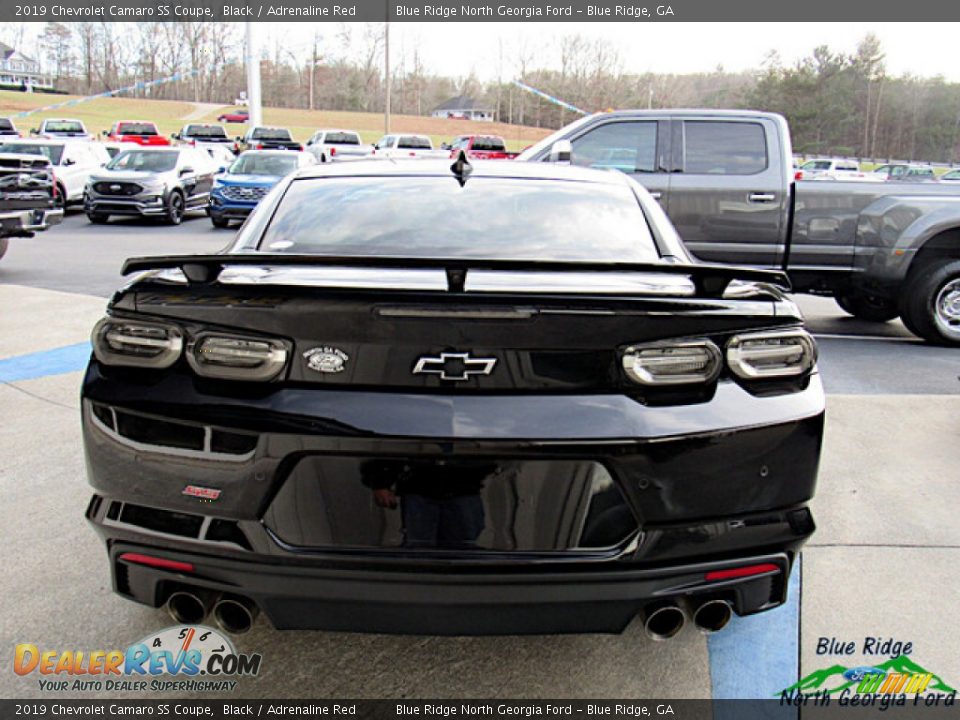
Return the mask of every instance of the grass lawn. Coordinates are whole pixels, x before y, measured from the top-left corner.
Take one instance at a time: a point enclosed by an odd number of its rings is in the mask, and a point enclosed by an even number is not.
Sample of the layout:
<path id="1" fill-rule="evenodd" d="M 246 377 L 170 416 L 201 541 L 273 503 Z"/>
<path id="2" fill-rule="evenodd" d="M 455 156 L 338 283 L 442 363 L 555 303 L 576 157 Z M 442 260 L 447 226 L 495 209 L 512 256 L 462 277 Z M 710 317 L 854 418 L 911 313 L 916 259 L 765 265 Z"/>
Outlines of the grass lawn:
<path id="1" fill-rule="evenodd" d="M 39 125 L 41 119 L 63 117 L 79 119 L 85 123 L 89 131 L 98 134 L 119 120 L 145 120 L 155 122 L 163 133 L 168 134 L 180 130 L 189 115 L 194 122 L 212 122 L 230 106 L 195 104 L 190 102 L 118 97 L 96 99 L 56 110 L 35 113 L 27 117 L 14 118 L 15 125 L 24 134 Z M 391 121 L 391 131 L 430 135 L 436 147 L 460 134 L 493 134 L 503 136 L 511 150 L 520 150 L 549 134 L 549 130 L 524 126 L 393 114 Z M 383 135 L 384 119 L 381 113 L 314 111 L 280 108 L 263 108 L 264 123 L 288 128 L 297 140 L 306 141 L 315 130 L 322 128 L 338 128 L 354 130 L 360 133 L 365 142 L 373 143 Z M 12 116 L 20 112 L 68 101 L 77 96 L 24 93 L 13 91 L 0 91 L 0 117 Z M 230 124 L 225 126 L 230 136 L 241 135 L 246 129 L 246 124 Z"/>

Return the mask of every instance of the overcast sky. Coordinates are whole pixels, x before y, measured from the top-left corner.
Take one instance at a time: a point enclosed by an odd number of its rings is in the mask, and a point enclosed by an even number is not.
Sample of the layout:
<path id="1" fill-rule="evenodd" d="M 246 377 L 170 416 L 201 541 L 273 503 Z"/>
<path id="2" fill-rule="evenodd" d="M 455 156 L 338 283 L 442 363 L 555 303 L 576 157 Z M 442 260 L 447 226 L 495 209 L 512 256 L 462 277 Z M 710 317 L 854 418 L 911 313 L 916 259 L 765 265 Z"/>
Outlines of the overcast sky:
<path id="1" fill-rule="evenodd" d="M 824 43 L 836 51 L 853 52 L 859 40 L 871 30 L 880 38 L 885 53 L 888 74 L 941 75 L 951 81 L 960 81 L 960 63 L 953 62 L 953 50 L 958 40 L 957 23 L 691 23 L 687 22 L 609 23 L 535 23 L 513 22 L 483 23 L 417 23 L 401 22 L 391 24 L 391 55 L 398 64 L 401 48 L 410 54 L 413 44 L 419 43 L 423 61 L 429 72 L 460 77 L 473 72 L 482 80 L 497 78 L 496 57 L 501 40 L 508 61 L 512 59 L 512 50 L 525 40 L 535 47 L 544 46 L 539 65 L 558 66 L 556 50 L 560 36 L 578 33 L 591 38 L 607 38 L 620 52 L 625 71 L 635 73 L 650 71 L 685 73 L 714 70 L 718 65 L 731 72 L 759 67 L 768 51 L 776 49 L 787 64 L 808 54 L 815 47 Z M 330 43 L 336 39 L 336 24 L 317 23 L 272 23 L 259 25 L 267 43 L 282 36 L 286 45 L 308 46 L 315 29 Z M 513 69 L 505 66 L 505 76 Z"/>

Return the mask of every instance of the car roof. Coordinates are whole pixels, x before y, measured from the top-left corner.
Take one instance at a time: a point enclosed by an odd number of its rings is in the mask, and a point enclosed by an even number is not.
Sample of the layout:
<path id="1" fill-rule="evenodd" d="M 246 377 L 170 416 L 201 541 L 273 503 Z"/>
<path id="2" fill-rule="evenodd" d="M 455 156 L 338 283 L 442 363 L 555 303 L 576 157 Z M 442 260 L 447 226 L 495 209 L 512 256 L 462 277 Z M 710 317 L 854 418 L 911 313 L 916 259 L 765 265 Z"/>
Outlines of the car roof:
<path id="1" fill-rule="evenodd" d="M 589 182 L 601 184 L 628 184 L 628 177 L 619 171 L 595 169 L 552 163 L 488 161 L 479 160 L 469 163 L 473 168 L 470 177 L 557 180 Z M 420 177 L 453 176 L 449 160 L 399 159 L 384 159 L 376 160 L 359 160 L 347 163 L 329 163 L 311 166 L 298 171 L 296 179 L 335 177 L 392 177 L 413 176 Z"/>

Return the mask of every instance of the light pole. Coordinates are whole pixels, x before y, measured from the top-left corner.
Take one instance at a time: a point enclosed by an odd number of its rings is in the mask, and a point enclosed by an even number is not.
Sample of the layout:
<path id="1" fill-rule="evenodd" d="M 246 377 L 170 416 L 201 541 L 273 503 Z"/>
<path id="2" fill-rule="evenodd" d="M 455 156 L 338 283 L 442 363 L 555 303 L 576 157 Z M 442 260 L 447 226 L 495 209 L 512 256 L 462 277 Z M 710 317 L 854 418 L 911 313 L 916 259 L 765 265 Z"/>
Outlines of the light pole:
<path id="1" fill-rule="evenodd" d="M 260 62 L 259 54 L 254 35 L 254 22 L 245 22 L 246 36 L 246 58 L 247 92 L 250 127 L 262 125 Z"/>
<path id="2" fill-rule="evenodd" d="M 384 121 L 385 134 L 390 134 L 391 99 L 392 83 L 391 84 L 390 61 L 389 43 L 390 33 L 390 23 L 386 21 L 384 31 L 385 44 L 384 57 L 385 81 L 385 98 Z"/>

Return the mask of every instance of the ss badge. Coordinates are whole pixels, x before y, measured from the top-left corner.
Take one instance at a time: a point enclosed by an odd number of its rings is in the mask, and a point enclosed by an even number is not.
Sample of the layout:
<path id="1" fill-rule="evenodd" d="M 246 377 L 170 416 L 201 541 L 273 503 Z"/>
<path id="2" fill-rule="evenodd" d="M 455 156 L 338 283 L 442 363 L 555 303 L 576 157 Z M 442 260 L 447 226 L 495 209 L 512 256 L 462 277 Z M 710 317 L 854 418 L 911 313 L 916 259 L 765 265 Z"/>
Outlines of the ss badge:
<path id="1" fill-rule="evenodd" d="M 333 374 L 342 372 L 346 363 L 349 359 L 348 355 L 337 348 L 324 346 L 311 349 L 303 353 L 303 356 L 307 362 L 308 368 L 317 372 L 329 374 Z"/>

